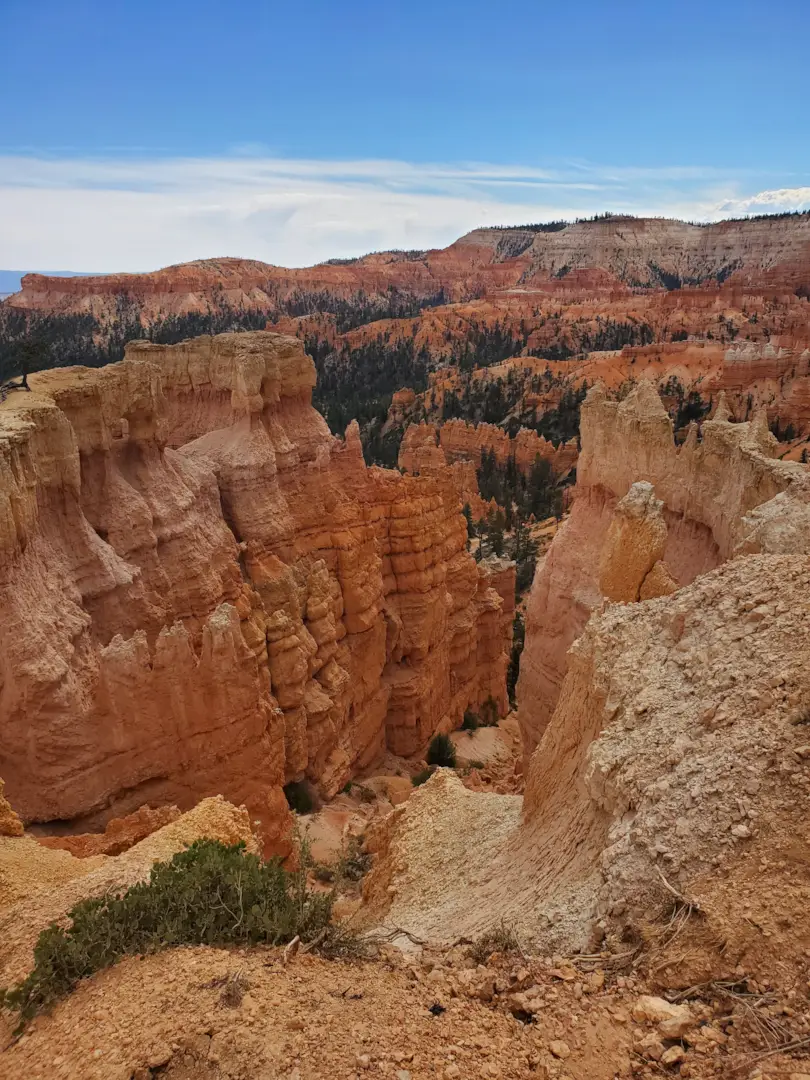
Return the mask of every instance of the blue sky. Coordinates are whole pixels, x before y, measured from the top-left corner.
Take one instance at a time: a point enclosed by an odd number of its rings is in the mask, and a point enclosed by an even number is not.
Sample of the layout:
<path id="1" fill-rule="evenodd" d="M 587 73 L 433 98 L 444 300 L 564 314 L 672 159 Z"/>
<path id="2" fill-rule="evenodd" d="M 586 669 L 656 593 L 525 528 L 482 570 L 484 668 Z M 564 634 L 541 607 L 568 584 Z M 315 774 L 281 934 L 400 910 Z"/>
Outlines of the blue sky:
<path id="1" fill-rule="evenodd" d="M 807 106 L 807 0 L 680 2 L 541 2 L 302 0 L 297 3 L 166 0 L 0 0 L 0 267 L 67 266 L 77 270 L 143 270 L 194 257 L 240 255 L 293 265 L 390 246 L 422 247 L 443 244 L 479 223 L 511 223 L 611 210 L 711 218 L 733 213 L 810 206 L 810 123 Z"/>

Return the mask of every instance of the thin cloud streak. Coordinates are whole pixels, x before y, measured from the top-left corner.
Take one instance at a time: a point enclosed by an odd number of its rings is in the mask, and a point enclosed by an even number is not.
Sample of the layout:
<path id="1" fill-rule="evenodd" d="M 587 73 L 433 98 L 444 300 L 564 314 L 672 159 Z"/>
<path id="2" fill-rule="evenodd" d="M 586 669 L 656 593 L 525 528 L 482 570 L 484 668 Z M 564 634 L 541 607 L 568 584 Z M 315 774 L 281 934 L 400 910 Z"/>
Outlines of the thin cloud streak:
<path id="1" fill-rule="evenodd" d="M 734 214 L 810 206 L 810 187 L 766 187 L 756 190 L 749 175 L 744 190 L 740 178 L 702 167 L 628 168 L 573 162 L 545 169 L 474 162 L 425 164 L 385 160 L 333 161 L 294 160 L 233 154 L 227 158 L 175 159 L 0 156 L 0 267 L 67 266 L 77 270 L 140 271 L 198 258 L 235 255 L 291 266 L 309 265 L 330 257 L 359 255 L 375 249 L 441 247 L 478 225 L 513 224 L 590 215 L 603 211 L 709 220 Z"/>

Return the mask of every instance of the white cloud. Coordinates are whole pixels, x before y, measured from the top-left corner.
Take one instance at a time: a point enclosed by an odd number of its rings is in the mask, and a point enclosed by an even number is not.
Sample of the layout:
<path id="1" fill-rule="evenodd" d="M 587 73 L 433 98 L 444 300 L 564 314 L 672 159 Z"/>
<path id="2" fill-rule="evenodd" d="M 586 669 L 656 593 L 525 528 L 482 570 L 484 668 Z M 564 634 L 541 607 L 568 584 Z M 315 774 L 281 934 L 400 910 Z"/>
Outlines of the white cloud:
<path id="1" fill-rule="evenodd" d="M 719 208 L 721 214 L 749 214 L 803 210 L 810 209 L 810 187 L 797 187 L 763 191 L 747 197 L 726 200 Z"/>
<path id="2" fill-rule="evenodd" d="M 196 258 L 237 255 L 293 266 L 394 247 L 423 248 L 445 245 L 479 224 L 510 224 L 589 215 L 606 210 L 705 219 L 762 207 L 783 208 L 779 198 L 807 198 L 808 188 L 779 189 L 744 198 L 735 179 L 716 170 L 696 168 L 609 168 L 582 162 L 546 169 L 483 163 L 425 164 L 379 160 L 323 162 L 235 154 L 227 158 L 181 159 L 0 157 L 0 267 L 30 268 L 60 266 L 77 270 L 146 270 Z"/>

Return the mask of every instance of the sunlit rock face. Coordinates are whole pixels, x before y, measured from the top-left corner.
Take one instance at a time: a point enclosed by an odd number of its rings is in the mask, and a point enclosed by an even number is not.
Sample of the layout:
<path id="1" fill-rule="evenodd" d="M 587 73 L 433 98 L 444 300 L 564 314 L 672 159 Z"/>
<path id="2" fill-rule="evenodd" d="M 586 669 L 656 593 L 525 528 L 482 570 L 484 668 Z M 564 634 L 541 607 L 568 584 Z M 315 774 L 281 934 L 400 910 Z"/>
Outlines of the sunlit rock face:
<path id="1" fill-rule="evenodd" d="M 503 712 L 509 630 L 497 581 L 466 552 L 466 525 L 454 485 L 440 478 L 365 467 L 356 426 L 336 440 L 310 402 L 315 368 L 297 338 L 258 332 L 197 338 L 172 347 L 133 343 L 122 362 L 102 369 L 56 369 L 31 376 L 32 394 L 14 393 L 0 406 L 0 764 L 9 799 L 24 821 L 74 820 L 93 828 L 144 803 L 188 805 L 215 792 L 247 805 L 271 846 L 281 836 L 286 807 L 280 787 L 289 780 L 307 778 L 329 796 L 386 747 L 405 755 L 422 750 L 434 732 L 458 726 L 465 710 L 493 697 Z"/>
<path id="2" fill-rule="evenodd" d="M 733 423 L 723 395 L 712 419 L 702 424 L 701 440 L 694 425 L 681 446 L 675 444 L 671 422 L 654 387 L 644 381 L 622 401 L 609 400 L 599 385 L 590 390 L 581 414 L 581 446 L 573 507 L 536 572 L 527 607 L 526 636 L 517 691 L 519 717 L 526 755 L 535 749 L 552 715 L 568 664 L 567 651 L 583 630 L 593 610 L 605 600 L 629 602 L 667 595 L 739 553 L 793 553 L 806 549 L 810 517 L 810 471 L 804 465 L 775 458 L 779 445 L 769 430 L 764 410 L 750 423 Z"/>

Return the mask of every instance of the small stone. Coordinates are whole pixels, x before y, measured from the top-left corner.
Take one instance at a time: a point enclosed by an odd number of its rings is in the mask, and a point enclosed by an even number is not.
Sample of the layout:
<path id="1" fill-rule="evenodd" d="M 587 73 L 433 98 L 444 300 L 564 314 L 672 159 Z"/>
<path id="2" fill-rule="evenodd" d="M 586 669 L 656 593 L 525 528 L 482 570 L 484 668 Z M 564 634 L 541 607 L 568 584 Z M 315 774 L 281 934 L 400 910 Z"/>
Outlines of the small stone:
<path id="1" fill-rule="evenodd" d="M 369 1054 L 361 1054 L 356 1057 L 356 1065 L 360 1068 L 365 1070 L 369 1068 L 371 1061 Z"/>
<path id="2" fill-rule="evenodd" d="M 638 1022 L 648 1022 L 657 1024 L 660 1035 L 667 1039 L 679 1038 L 694 1025 L 694 1020 L 691 1010 L 685 1005 L 674 1005 L 659 997 L 644 995 L 637 1000 L 632 1011 L 633 1018 Z"/>
<path id="3" fill-rule="evenodd" d="M 665 1051 L 661 1057 L 661 1063 L 667 1066 L 673 1065 L 684 1060 L 685 1056 L 685 1050 L 680 1046 L 676 1045 L 671 1047 Z"/>
<path id="4" fill-rule="evenodd" d="M 444 1077 L 448 1080 L 455 1080 L 461 1075 L 461 1071 L 458 1065 L 454 1063 L 452 1063 L 446 1067 L 444 1071 Z"/>
<path id="5" fill-rule="evenodd" d="M 559 1059 L 565 1059 L 569 1057 L 571 1053 L 570 1047 L 563 1041 L 555 1040 L 549 1043 L 549 1050 L 553 1056 Z"/>
<path id="6" fill-rule="evenodd" d="M 659 1038 L 655 1034 L 650 1034 L 635 1044 L 636 1051 L 649 1060 L 660 1061 L 665 1051 L 665 1047 Z"/>
<path id="7" fill-rule="evenodd" d="M 158 1044 L 147 1059 L 148 1066 L 152 1069 L 159 1068 L 167 1064 L 170 1060 L 172 1056 L 171 1047 L 167 1044 Z"/>
<path id="8" fill-rule="evenodd" d="M 742 824 L 732 825 L 731 832 L 733 836 L 739 839 L 749 839 L 752 834 L 750 828 L 746 825 Z"/>
<path id="9" fill-rule="evenodd" d="M 402 1069 L 397 1071 L 396 1076 L 397 1080 L 411 1080 L 411 1073 L 407 1070 Z"/>

